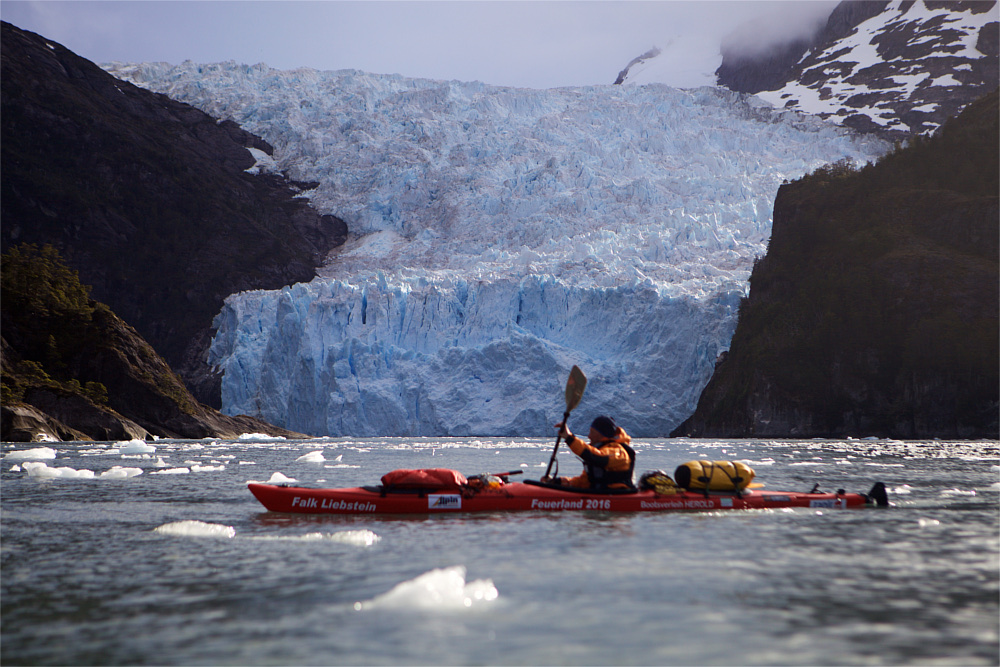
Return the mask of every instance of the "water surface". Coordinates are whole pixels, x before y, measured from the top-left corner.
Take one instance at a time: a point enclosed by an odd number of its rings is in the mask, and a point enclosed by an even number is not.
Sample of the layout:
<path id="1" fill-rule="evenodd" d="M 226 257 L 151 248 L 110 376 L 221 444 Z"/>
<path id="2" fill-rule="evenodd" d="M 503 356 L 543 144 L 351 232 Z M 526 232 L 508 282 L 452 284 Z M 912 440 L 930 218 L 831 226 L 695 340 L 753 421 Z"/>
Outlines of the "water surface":
<path id="1" fill-rule="evenodd" d="M 769 489 L 867 491 L 877 479 L 889 487 L 892 508 L 636 514 L 585 512 L 421 516 L 401 518 L 278 515 L 264 511 L 244 485 L 279 472 L 305 485 L 346 486 L 375 483 L 384 472 L 395 468 L 448 467 L 470 474 L 518 470 L 535 479 L 544 472 L 553 441 L 540 439 L 336 439 L 301 441 L 158 441 L 152 453 L 121 454 L 112 443 L 55 443 L 47 469 L 93 470 L 95 477 L 40 479 L 10 457 L 3 461 L 0 594 L 3 621 L 0 655 L 4 664 L 610 664 L 718 665 L 998 664 L 1000 612 L 1000 456 L 996 442 L 788 441 L 645 440 L 637 442 L 638 470 L 663 469 L 697 458 L 746 460 Z M 562 474 L 577 474 L 580 464 L 563 449 Z M 5 454 L 39 445 L 4 445 Z M 114 469 L 120 478 L 100 477 Z"/>

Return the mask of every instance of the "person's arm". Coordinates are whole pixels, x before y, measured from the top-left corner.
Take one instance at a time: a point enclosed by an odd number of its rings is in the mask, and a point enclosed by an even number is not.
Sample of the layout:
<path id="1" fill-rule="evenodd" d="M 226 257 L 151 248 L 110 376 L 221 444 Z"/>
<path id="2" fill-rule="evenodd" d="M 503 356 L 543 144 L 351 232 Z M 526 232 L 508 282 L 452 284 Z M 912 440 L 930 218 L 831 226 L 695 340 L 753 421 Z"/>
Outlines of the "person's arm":
<path id="1" fill-rule="evenodd" d="M 589 464 L 604 468 L 609 464 L 610 460 L 609 455 L 570 433 L 570 438 L 566 441 L 571 450 L 585 462 Z"/>

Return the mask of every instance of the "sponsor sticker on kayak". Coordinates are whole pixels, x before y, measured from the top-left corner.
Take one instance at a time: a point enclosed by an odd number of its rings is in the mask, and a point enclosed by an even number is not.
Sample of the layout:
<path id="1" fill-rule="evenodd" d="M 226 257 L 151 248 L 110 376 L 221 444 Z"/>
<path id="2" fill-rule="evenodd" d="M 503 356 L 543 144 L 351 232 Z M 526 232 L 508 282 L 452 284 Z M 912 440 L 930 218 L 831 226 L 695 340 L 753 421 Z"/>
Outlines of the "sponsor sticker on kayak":
<path id="1" fill-rule="evenodd" d="M 461 509 L 462 505 L 462 496 L 459 494 L 428 494 L 428 508 L 431 510 L 450 510 Z"/>
<path id="2" fill-rule="evenodd" d="M 823 508 L 842 508 L 847 507 L 846 502 L 839 498 L 835 499 L 811 500 L 810 501 L 809 507 L 816 508 L 818 507 Z"/>

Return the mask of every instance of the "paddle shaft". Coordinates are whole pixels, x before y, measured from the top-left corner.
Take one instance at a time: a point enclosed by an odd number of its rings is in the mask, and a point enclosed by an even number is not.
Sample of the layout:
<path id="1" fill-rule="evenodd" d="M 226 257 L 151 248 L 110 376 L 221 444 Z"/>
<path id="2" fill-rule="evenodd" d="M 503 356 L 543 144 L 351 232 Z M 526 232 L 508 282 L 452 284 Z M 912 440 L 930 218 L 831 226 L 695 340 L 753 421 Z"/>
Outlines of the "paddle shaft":
<path id="1" fill-rule="evenodd" d="M 557 436 L 554 448 L 544 477 L 549 477 L 552 470 L 553 465 L 556 465 L 556 471 L 558 471 L 557 454 L 561 438 L 561 432 L 566 425 L 571 412 L 579 403 L 582 398 L 587 382 L 587 378 L 583 372 L 579 367 L 574 365 L 571 370 L 566 386 L 565 394 L 566 408 L 560 428 L 560 432 Z"/>
<path id="2" fill-rule="evenodd" d="M 560 432 L 557 436 L 554 448 L 544 477 L 549 477 L 553 464 L 555 464 L 557 459 L 557 454 L 561 439 L 561 428 Z M 568 410 L 564 412 L 562 425 L 566 424 L 570 415 L 570 411 Z"/>

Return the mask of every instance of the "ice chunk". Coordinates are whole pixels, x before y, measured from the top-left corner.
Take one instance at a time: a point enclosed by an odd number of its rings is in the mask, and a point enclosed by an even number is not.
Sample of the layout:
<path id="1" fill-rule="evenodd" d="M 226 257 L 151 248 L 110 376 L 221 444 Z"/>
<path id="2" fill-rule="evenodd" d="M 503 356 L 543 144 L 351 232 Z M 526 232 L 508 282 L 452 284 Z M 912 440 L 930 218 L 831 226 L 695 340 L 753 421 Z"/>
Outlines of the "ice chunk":
<path id="1" fill-rule="evenodd" d="M 283 474 L 279 472 L 271 473 L 271 478 L 264 482 L 255 479 L 247 480 L 247 484 L 290 484 L 293 482 L 297 482 L 298 480 L 291 477 L 287 477 Z"/>
<path id="2" fill-rule="evenodd" d="M 91 479 L 95 477 L 95 473 L 93 471 L 86 469 L 77 470 L 69 467 L 64 467 L 50 468 L 44 461 L 26 461 L 22 467 L 28 473 L 29 477 L 40 479 Z"/>
<path id="3" fill-rule="evenodd" d="M 231 526 L 210 523 L 194 520 L 186 520 L 169 523 L 159 526 L 153 531 L 160 534 L 191 537 L 210 537 L 233 538 L 236 533 L 235 529 Z"/>
<path id="4" fill-rule="evenodd" d="M 332 533 L 311 532 L 303 535 L 289 536 L 282 535 L 276 536 L 256 536 L 251 539 L 260 540 L 295 541 L 311 542 L 316 541 L 326 541 L 337 542 L 350 545 L 367 547 L 378 543 L 382 538 L 370 530 L 349 530 Z"/>
<path id="5" fill-rule="evenodd" d="M 497 599 L 499 593 L 490 579 L 481 579 L 466 584 L 466 569 L 463 565 L 432 570 L 412 580 L 401 583 L 389 591 L 369 601 L 355 603 L 355 610 L 364 610 L 378 608 L 435 610 L 444 611 L 460 610 L 484 605 Z"/>
<path id="6" fill-rule="evenodd" d="M 11 451 L 4 456 L 4 461 L 38 461 L 56 459 L 56 450 L 46 447 L 16 451 Z"/>
<path id="7" fill-rule="evenodd" d="M 99 477 L 102 479 L 125 479 L 137 476 L 142 474 L 143 470 L 139 468 L 131 467 L 113 466 L 112 468 L 101 473 Z"/>
<path id="8" fill-rule="evenodd" d="M 322 462 L 326 461 L 322 451 L 313 451 L 301 456 L 296 459 L 297 462 Z"/>
<path id="9" fill-rule="evenodd" d="M 125 455 L 146 454 L 151 454 L 156 451 L 156 447 L 147 444 L 144 440 L 135 439 L 128 441 L 123 441 L 116 443 L 116 447 L 119 454 Z"/>
<path id="10" fill-rule="evenodd" d="M 240 435 L 238 439 L 241 441 L 282 441 L 286 438 L 279 436 L 272 436 L 261 433 L 245 433 Z"/>

